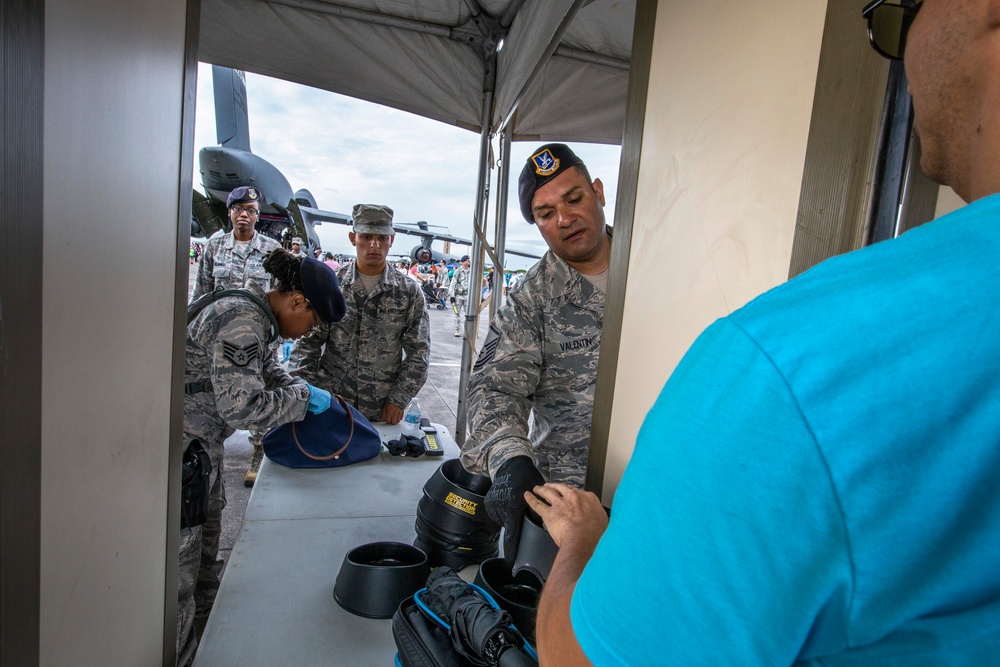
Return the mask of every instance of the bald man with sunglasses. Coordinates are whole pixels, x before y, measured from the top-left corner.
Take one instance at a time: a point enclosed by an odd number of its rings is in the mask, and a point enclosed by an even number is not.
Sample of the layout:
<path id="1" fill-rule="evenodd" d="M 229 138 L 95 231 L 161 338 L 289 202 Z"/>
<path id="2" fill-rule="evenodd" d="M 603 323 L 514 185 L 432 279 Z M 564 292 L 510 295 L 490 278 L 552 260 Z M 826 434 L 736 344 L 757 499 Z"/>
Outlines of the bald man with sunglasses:
<path id="1" fill-rule="evenodd" d="M 542 664 L 813 666 L 980 667 L 1000 660 L 1000 217 L 1000 0 L 872 2 L 864 11 L 873 44 L 882 55 L 904 59 L 926 174 L 956 191 L 969 205 L 897 238 L 829 260 L 711 325 L 692 346 L 648 414 L 614 500 L 609 524 L 596 496 L 561 484 L 539 485 L 525 500 L 541 515 L 560 549 L 539 605 L 537 635 Z"/>

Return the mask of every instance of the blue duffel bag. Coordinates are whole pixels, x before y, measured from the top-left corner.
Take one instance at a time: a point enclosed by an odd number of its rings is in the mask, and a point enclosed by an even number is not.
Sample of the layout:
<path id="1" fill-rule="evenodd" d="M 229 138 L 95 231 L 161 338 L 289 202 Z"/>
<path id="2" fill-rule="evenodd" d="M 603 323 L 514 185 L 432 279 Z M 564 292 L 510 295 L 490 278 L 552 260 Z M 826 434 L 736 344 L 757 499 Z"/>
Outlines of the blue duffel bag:
<path id="1" fill-rule="evenodd" d="M 283 424 L 270 430 L 263 439 L 264 454 L 273 462 L 292 468 L 321 468 L 346 466 L 373 458 L 379 454 L 382 445 L 380 435 L 374 426 L 355 408 L 338 395 L 333 395 L 334 400 L 329 409 L 319 414 L 307 413 L 302 421 Z"/>

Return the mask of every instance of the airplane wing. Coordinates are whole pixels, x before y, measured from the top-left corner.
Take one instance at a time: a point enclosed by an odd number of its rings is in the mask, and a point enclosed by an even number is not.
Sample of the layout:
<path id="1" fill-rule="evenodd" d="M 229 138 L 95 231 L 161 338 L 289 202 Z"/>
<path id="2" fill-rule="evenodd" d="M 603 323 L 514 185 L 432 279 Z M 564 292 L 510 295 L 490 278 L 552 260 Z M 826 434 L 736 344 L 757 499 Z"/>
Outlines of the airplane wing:
<path id="1" fill-rule="evenodd" d="M 471 241 L 445 233 L 434 232 L 414 227 L 406 223 L 393 224 L 393 229 L 398 233 L 444 241 L 471 246 Z"/>
<path id="2" fill-rule="evenodd" d="M 459 237 L 444 233 L 434 232 L 416 227 L 411 226 L 406 223 L 393 224 L 394 231 L 400 233 L 454 243 L 471 247 L 473 242 L 469 239 Z M 539 259 L 539 255 L 516 250 L 509 248 L 505 248 L 504 253 L 534 259 Z"/>
<path id="3" fill-rule="evenodd" d="M 336 213 L 300 205 L 299 209 L 304 220 L 316 224 L 324 222 L 329 222 L 347 225 L 351 225 L 351 218 L 349 214 Z"/>
<path id="4" fill-rule="evenodd" d="M 295 208 L 301 216 L 302 222 L 308 225 L 318 224 L 324 222 L 348 225 L 352 225 L 350 215 L 341 213 L 331 212 L 303 205 L 296 202 L 289 205 L 289 210 L 294 216 Z M 429 247 L 431 241 L 438 240 L 471 247 L 471 240 L 446 233 L 442 233 L 421 228 L 415 224 L 405 223 L 397 223 L 393 225 L 393 230 L 397 233 L 420 237 L 425 240 L 425 246 Z M 539 259 L 538 255 L 508 248 L 504 250 L 508 254 L 535 259 Z"/>

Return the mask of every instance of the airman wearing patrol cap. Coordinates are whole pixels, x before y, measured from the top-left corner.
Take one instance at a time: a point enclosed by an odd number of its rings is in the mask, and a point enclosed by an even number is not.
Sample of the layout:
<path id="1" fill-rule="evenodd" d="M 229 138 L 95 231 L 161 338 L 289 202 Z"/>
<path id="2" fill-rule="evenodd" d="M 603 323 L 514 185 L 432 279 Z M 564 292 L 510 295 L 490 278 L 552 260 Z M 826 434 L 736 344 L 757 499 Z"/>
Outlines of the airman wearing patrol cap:
<path id="1" fill-rule="evenodd" d="M 494 482 L 485 503 L 488 514 L 505 527 L 504 554 L 512 561 L 518 544 L 525 492 L 546 479 L 582 487 L 585 476 L 611 245 L 611 229 L 605 224 L 603 183 L 591 178 L 582 160 L 566 144 L 548 144 L 538 147 L 526 161 L 518 181 L 519 204 L 526 221 L 535 224 L 550 249 L 508 293 L 506 303 L 498 310 L 474 367 L 469 392 L 469 435 L 462 448 L 462 462 L 468 471 L 491 476 Z"/>
<path id="2" fill-rule="evenodd" d="M 350 240 L 356 249 L 356 259 L 341 266 L 338 273 L 348 306 L 347 316 L 338 324 L 318 328 L 298 342 L 291 356 L 290 366 L 294 373 L 346 399 L 371 420 L 395 424 L 402 419 L 404 408 L 426 382 L 429 350 L 429 321 L 422 292 L 418 284 L 389 266 L 387 259 L 394 237 L 392 222 L 393 210 L 386 205 L 359 204 L 353 207 Z"/>
<path id="3" fill-rule="evenodd" d="M 467 299 L 471 289 L 472 280 L 469 255 L 463 255 L 458 266 L 456 266 L 448 284 L 448 295 L 455 314 L 454 327 L 454 336 L 459 338 L 462 334 L 462 327 L 466 314 Z"/>

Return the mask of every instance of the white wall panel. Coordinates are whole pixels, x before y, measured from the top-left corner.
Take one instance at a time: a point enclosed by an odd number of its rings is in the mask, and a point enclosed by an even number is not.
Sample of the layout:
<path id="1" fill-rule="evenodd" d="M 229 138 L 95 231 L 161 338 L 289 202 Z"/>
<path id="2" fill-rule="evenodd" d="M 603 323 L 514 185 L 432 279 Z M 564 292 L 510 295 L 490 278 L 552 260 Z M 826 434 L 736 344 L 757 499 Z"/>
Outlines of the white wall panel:
<path id="1" fill-rule="evenodd" d="M 734 3 L 721 0 L 659 0 L 646 111 L 630 263 L 604 489 L 606 502 L 610 500 L 632 451 L 639 426 L 673 368 L 699 333 L 712 321 L 741 307 L 755 296 L 785 280 L 788 271 L 827 3 L 779 0 L 757 3 Z"/>
<path id="2" fill-rule="evenodd" d="M 181 140 L 181 107 L 186 3 L 182 0 L 46 0 L 44 143 L 44 257 L 40 663 L 47 665 L 155 665 L 162 661 L 169 406 Z"/>
<path id="3" fill-rule="evenodd" d="M 934 217 L 937 218 L 960 208 L 966 204 L 953 189 L 947 186 L 940 186 Z"/>

